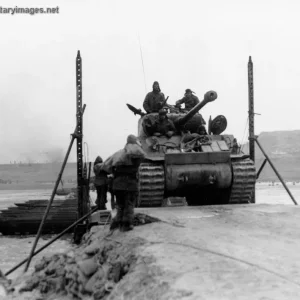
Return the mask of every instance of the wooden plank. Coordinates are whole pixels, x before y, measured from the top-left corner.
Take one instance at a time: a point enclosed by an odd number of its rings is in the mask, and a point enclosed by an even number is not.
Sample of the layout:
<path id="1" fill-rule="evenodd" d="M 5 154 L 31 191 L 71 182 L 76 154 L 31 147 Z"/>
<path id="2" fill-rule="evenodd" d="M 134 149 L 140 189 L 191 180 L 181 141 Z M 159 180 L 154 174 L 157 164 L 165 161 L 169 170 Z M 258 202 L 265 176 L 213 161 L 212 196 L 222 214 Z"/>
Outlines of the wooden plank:
<path id="1" fill-rule="evenodd" d="M 24 203 L 16 203 L 16 206 L 12 206 L 5 210 L 1 210 L 0 217 L 0 231 L 4 234 L 36 234 L 45 212 L 46 207 L 50 200 L 30 200 Z M 67 199 L 65 200 L 54 200 L 45 223 L 45 228 L 43 229 L 43 233 L 58 233 L 69 226 L 77 220 L 77 199 Z"/>
<path id="2" fill-rule="evenodd" d="M 20 207 L 25 207 L 29 208 L 36 207 L 47 207 L 47 204 L 39 203 L 35 204 L 19 203 L 14 203 L 15 206 Z M 59 207 L 64 204 L 62 203 L 54 203 L 53 202 L 52 207 Z"/>

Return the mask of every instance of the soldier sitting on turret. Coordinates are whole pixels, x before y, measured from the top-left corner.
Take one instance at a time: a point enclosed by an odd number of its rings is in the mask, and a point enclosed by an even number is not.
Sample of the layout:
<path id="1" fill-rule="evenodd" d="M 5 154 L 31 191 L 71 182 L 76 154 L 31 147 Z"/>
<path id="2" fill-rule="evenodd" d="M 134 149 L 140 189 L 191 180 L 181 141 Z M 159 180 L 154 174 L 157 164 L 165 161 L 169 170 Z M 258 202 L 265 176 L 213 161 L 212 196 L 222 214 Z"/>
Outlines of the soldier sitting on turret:
<path id="1" fill-rule="evenodd" d="M 190 89 L 186 89 L 185 92 L 184 97 L 176 102 L 176 106 L 179 106 L 184 103 L 185 105 L 185 109 L 189 111 L 190 110 L 200 102 L 197 96 L 193 95 L 194 92 Z"/>
<path id="2" fill-rule="evenodd" d="M 197 133 L 200 135 L 207 135 L 207 132 L 204 125 L 200 125 L 197 130 Z"/>
<path id="3" fill-rule="evenodd" d="M 170 138 L 172 136 L 173 136 L 176 130 L 176 129 L 173 122 L 167 117 L 167 111 L 163 109 L 162 108 L 159 112 L 159 115 L 154 124 L 152 130 L 154 136 L 159 136 L 164 135 Z"/>
<path id="4" fill-rule="evenodd" d="M 149 113 L 157 112 L 162 108 L 166 101 L 165 102 L 165 97 L 163 93 L 161 92 L 159 84 L 156 80 L 153 84 L 153 91 L 148 93 L 145 98 L 144 103 L 143 101 L 143 106 L 146 112 Z"/>

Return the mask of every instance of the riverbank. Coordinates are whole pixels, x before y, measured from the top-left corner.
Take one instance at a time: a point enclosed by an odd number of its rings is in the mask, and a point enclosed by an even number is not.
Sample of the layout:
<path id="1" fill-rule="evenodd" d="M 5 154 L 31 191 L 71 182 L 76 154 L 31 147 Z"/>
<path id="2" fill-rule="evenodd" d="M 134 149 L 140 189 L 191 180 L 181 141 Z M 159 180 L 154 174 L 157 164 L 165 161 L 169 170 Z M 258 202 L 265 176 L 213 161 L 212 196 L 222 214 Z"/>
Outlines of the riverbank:
<path id="1" fill-rule="evenodd" d="M 136 227 L 133 231 L 122 233 L 117 230 L 108 237 L 108 228 L 94 227 L 79 247 L 74 247 L 60 254 L 43 260 L 36 266 L 35 270 L 18 288 L 22 288 L 25 294 L 16 293 L 4 299 L 73 299 L 69 297 L 79 296 L 83 299 L 129 300 L 152 299 L 168 300 L 179 299 L 195 300 L 218 299 L 228 300 L 237 299 L 271 299 L 275 300 L 288 299 L 300 299 L 300 253 L 296 251 L 300 245 L 299 233 L 300 229 L 300 208 L 293 205 L 282 205 L 251 204 L 245 205 L 136 209 L 136 214 L 144 214 L 153 218 L 151 223 Z M 61 281 L 61 276 L 68 277 L 68 281 Z"/>

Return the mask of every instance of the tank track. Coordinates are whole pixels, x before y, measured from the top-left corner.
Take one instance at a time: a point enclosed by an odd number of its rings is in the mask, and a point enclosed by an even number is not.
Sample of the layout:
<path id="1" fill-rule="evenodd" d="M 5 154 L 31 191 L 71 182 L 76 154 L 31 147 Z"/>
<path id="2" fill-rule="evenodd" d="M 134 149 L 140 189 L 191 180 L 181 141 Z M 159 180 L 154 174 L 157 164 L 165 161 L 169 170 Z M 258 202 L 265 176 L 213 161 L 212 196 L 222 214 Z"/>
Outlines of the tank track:
<path id="1" fill-rule="evenodd" d="M 142 163 L 139 168 L 139 186 L 138 184 L 139 193 L 137 207 L 157 207 L 162 206 L 163 201 L 164 197 L 164 180 L 165 182 L 164 173 L 164 169 L 163 165 L 152 163 Z"/>
<path id="2" fill-rule="evenodd" d="M 164 197 L 164 169 L 163 165 L 152 163 L 142 163 L 139 168 L 139 194 L 137 207 L 157 207 L 162 206 Z M 252 203 L 252 194 L 255 188 L 256 176 L 256 171 L 254 163 L 250 159 L 234 158 L 232 161 L 233 179 L 229 204 L 237 204 Z"/>
<path id="3" fill-rule="evenodd" d="M 252 203 L 252 194 L 255 189 L 256 175 L 256 171 L 255 166 L 252 160 L 249 159 L 235 158 L 232 159 L 233 181 L 231 190 L 231 194 L 229 204 L 233 204 Z"/>

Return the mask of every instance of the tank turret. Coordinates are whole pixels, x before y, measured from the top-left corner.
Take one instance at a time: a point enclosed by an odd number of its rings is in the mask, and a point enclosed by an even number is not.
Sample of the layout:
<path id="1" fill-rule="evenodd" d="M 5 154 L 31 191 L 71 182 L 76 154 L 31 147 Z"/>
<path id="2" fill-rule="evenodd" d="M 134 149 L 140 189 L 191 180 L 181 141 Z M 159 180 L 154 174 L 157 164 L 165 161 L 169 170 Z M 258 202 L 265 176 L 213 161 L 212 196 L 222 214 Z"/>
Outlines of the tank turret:
<path id="1" fill-rule="evenodd" d="M 175 123 L 176 127 L 180 127 L 186 124 L 195 114 L 209 102 L 211 102 L 217 99 L 217 93 L 214 91 L 209 91 L 204 95 L 204 99 L 190 110 L 190 111 L 183 116 L 178 118 L 174 123 Z"/>

